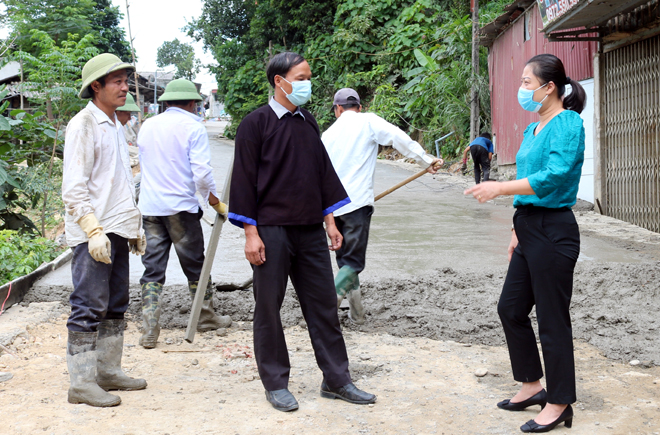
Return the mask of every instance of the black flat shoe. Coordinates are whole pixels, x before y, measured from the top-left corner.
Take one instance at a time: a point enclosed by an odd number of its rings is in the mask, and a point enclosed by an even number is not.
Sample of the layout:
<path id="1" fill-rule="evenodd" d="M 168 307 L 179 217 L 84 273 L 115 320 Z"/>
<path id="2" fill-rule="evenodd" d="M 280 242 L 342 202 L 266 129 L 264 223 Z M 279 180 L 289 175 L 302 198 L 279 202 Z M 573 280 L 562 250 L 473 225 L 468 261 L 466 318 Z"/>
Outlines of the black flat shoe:
<path id="1" fill-rule="evenodd" d="M 286 389 L 279 389 L 281 390 L 267 391 L 265 393 L 267 399 L 275 409 L 285 412 L 293 411 L 298 409 L 299 405 L 294 396 Z"/>
<path id="2" fill-rule="evenodd" d="M 355 385 L 351 383 L 336 389 L 331 389 L 323 380 L 321 387 L 321 396 L 325 398 L 336 399 L 340 399 L 355 404 L 371 404 L 376 402 L 376 396 L 358 389 Z"/>
<path id="3" fill-rule="evenodd" d="M 533 396 L 521 402 L 512 402 L 508 399 L 497 403 L 497 407 L 501 409 L 512 411 L 521 411 L 525 409 L 530 406 L 536 405 L 540 405 L 542 409 L 546 406 L 547 400 L 547 394 L 545 389 L 543 389 Z"/>
<path id="4" fill-rule="evenodd" d="M 569 404 L 559 417 L 553 422 L 547 425 L 540 425 L 533 420 L 529 421 L 520 427 L 521 431 L 525 433 L 543 433 L 548 432 L 552 430 L 557 426 L 563 422 L 567 428 L 571 428 L 574 415 L 573 409 L 570 404 Z"/>

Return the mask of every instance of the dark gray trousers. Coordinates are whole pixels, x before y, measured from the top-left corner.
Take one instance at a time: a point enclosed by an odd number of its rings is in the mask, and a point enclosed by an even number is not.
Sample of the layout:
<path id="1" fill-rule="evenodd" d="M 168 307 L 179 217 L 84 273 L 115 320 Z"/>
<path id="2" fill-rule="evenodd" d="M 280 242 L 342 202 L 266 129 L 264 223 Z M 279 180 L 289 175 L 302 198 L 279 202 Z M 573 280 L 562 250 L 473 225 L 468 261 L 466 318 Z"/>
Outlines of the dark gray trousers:
<path id="1" fill-rule="evenodd" d="M 335 222 L 339 231 L 343 237 L 342 247 L 336 251 L 336 260 L 338 267 L 349 266 L 358 273 L 364 270 L 366 261 L 366 252 L 367 248 L 371 217 L 374 211 L 374 206 L 365 206 L 344 215 L 335 217 Z"/>
<path id="2" fill-rule="evenodd" d="M 478 184 L 482 181 L 489 181 L 490 167 L 491 163 L 488 157 L 488 150 L 480 145 L 471 145 L 470 148 L 470 152 L 473 160 L 474 166 L 474 171 L 475 183 Z"/>
<path id="3" fill-rule="evenodd" d="M 317 362 L 330 388 L 338 388 L 351 382 L 348 367 L 348 357 L 338 318 L 336 303 L 336 294 L 326 234 L 322 224 L 301 226 L 257 226 L 258 232 L 265 246 L 266 262 L 259 266 L 253 266 L 255 307 L 253 324 L 255 357 L 262 382 L 266 390 L 271 391 L 287 388 L 290 370 L 290 363 L 280 313 L 289 277 L 294 287 L 305 319 Z"/>
<path id="4" fill-rule="evenodd" d="M 544 376 L 535 336 L 529 316 L 532 309 L 536 305 L 537 321 L 547 380 L 548 403 L 569 404 L 576 401 L 576 384 L 571 322 L 569 310 L 573 286 L 573 274 L 580 248 L 579 228 L 571 209 L 549 209 L 534 207 L 519 207 L 514 215 L 514 224 L 519 243 L 513 254 L 498 305 L 498 312 L 503 325 L 510 356 L 514 379 L 519 382 L 534 382 Z"/>
<path id="5" fill-rule="evenodd" d="M 169 260 L 170 250 L 173 243 L 183 271 L 189 281 L 198 281 L 204 261 L 204 238 L 200 220 L 204 212 L 199 208 L 197 213 L 181 212 L 171 216 L 143 216 L 143 222 L 147 243 L 146 251 L 142 258 L 142 262 L 145 268 L 143 275 L 140 280 L 141 285 L 152 281 L 165 285 L 167 264 Z"/>
<path id="6" fill-rule="evenodd" d="M 67 322 L 67 327 L 70 331 L 81 332 L 96 332 L 101 319 L 123 319 L 129 303 L 129 251 L 127 239 L 112 233 L 106 235 L 111 243 L 111 264 L 99 262 L 92 258 L 88 250 L 88 243 L 79 244 L 73 250 L 73 255 L 71 264 L 72 278 L 74 290 L 70 296 L 71 313 Z"/>

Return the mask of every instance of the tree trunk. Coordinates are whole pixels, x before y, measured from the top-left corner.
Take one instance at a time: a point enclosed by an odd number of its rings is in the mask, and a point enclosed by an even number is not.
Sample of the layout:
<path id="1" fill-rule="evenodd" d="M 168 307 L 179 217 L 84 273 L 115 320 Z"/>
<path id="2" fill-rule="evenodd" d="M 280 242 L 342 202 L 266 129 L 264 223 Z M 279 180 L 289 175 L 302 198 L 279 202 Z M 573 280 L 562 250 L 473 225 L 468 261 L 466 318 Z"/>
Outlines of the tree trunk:
<path id="1" fill-rule="evenodd" d="M 479 29 L 479 11 L 478 0 L 473 0 L 472 21 L 472 80 L 471 103 L 470 141 L 471 142 L 476 138 L 479 133 L 480 124 L 479 121 L 479 104 L 478 85 L 479 63 L 479 39 L 478 35 Z"/>

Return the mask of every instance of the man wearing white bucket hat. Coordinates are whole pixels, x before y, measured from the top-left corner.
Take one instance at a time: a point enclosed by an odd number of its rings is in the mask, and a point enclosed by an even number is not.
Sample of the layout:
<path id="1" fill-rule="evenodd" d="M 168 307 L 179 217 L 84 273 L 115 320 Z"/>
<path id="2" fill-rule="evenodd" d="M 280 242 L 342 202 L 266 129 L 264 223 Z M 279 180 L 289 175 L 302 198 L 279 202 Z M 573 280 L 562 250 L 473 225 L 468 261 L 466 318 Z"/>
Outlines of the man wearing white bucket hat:
<path id="1" fill-rule="evenodd" d="M 62 195 L 66 210 L 65 225 L 67 243 L 73 249 L 72 274 L 74 289 L 70 297 L 71 314 L 67 322 L 68 333 L 67 364 L 71 383 L 68 394 L 68 402 L 103 407 L 119 405 L 121 397 L 107 393 L 108 390 L 143 390 L 147 385 L 146 380 L 130 378 L 123 373 L 121 364 L 125 323 L 124 317 L 129 301 L 129 252 L 140 255 L 144 253 L 146 242 L 141 226 L 141 214 L 137 207 L 126 141 L 115 113 L 116 109 L 125 104 L 128 91 L 128 74 L 135 68 L 112 54 L 104 53 L 93 58 L 85 64 L 82 73 L 82 87 L 78 97 L 92 100 L 68 124 L 65 138 Z"/>
<path id="2" fill-rule="evenodd" d="M 184 78 L 169 82 L 159 100 L 169 106 L 165 112 L 146 121 L 139 132 L 138 139 L 142 177 L 140 189 L 140 209 L 144 216 L 144 227 L 149 247 L 142 259 L 146 270 L 140 280 L 142 290 L 143 334 L 138 342 L 145 348 L 155 348 L 160 330 L 159 321 L 161 310 L 159 302 L 165 280 L 165 275 L 171 246 L 174 245 L 180 264 L 188 281 L 190 296 L 194 299 L 204 260 L 204 239 L 200 221 L 203 213 L 195 193 L 199 191 L 204 203 L 208 202 L 217 213 L 226 216 L 226 207 L 218 198 L 210 164 L 210 149 L 207 131 L 195 113 L 197 103 L 202 100 L 194 83 Z M 213 290 L 210 284 L 206 291 L 197 329 L 201 332 L 231 326 L 231 317 L 216 315 L 213 304 Z"/>

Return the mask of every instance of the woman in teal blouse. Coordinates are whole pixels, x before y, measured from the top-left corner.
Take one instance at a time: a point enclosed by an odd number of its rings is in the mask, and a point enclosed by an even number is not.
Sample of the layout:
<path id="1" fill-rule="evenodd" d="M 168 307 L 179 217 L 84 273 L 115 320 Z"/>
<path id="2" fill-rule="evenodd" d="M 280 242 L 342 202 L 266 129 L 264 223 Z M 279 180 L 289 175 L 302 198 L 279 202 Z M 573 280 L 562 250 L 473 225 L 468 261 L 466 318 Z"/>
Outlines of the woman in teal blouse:
<path id="1" fill-rule="evenodd" d="M 498 306 L 498 313 L 502 322 L 509 351 L 514 379 L 522 383 L 522 389 L 513 397 L 497 404 L 502 410 L 519 411 L 533 405 L 541 405 L 542 411 L 534 418 L 520 427 L 523 432 L 532 433 L 548 432 L 561 423 L 571 428 L 574 413 L 571 404 L 576 401 L 575 373 L 571 323 L 569 310 L 573 284 L 573 272 L 579 253 L 580 242 L 578 226 L 570 207 L 575 204 L 584 156 L 584 127 L 579 115 L 586 103 L 585 92 L 579 84 L 567 77 L 561 60 L 551 54 L 541 54 L 530 59 L 523 71 L 518 97 L 522 109 L 539 113 L 540 121 L 528 125 L 516 159 L 518 180 L 506 182 L 485 182 L 465 191 L 483 203 L 501 195 L 515 195 L 512 236 L 508 251 L 510 264 Z M 543 371 L 529 314 L 535 305 L 540 339 L 544 359 L 547 393 L 540 381 Z M 566 85 L 571 85 L 572 93 L 565 95 Z"/>

